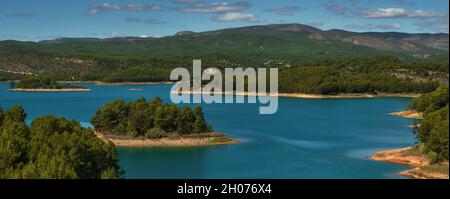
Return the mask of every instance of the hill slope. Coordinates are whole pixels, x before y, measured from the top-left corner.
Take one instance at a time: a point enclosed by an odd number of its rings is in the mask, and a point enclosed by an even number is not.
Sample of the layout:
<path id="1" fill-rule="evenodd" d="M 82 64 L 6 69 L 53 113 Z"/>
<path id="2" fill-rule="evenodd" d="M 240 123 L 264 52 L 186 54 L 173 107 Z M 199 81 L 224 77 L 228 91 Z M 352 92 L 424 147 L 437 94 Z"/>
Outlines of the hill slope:
<path id="1" fill-rule="evenodd" d="M 174 35 L 160 38 L 148 38 L 130 37 L 101 39 L 95 38 L 60 38 L 53 40 L 37 42 L 0 41 L 0 79 L 14 78 L 24 74 L 50 74 L 65 79 L 102 79 L 113 71 L 119 73 L 111 79 L 116 79 L 123 75 L 137 73 L 147 77 L 156 74 L 166 75 L 171 68 L 191 65 L 193 58 L 203 59 L 204 65 L 226 67 L 251 66 L 269 66 L 274 67 L 297 66 L 306 60 L 316 60 L 365 56 L 393 56 L 406 61 L 439 60 L 448 61 L 448 34 L 371 33 L 358 33 L 340 30 L 322 30 L 309 26 L 298 24 L 276 24 L 272 25 L 243 27 L 196 33 L 187 31 L 181 32 Z M 155 76 L 154 80 L 161 79 Z"/>

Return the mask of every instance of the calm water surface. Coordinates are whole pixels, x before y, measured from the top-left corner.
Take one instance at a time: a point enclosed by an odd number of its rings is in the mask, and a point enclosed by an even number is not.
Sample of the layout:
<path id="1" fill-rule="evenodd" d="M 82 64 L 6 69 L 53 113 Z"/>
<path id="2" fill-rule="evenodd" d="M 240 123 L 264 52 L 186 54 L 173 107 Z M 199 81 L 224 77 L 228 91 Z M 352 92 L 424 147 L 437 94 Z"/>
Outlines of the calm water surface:
<path id="1" fill-rule="evenodd" d="M 216 130 L 225 132 L 231 137 L 241 139 L 240 143 L 231 145 L 202 148 L 119 148 L 120 165 L 125 169 L 127 178 L 293 178 L 307 179 L 316 178 L 403 178 L 396 173 L 409 168 L 407 166 L 378 162 L 366 159 L 367 155 L 379 150 L 406 147 L 414 144 L 414 137 L 411 130 L 408 126 L 413 120 L 391 116 L 387 113 L 404 110 L 411 100 L 406 98 L 348 99 L 307 99 L 279 98 L 279 111 L 273 115 L 258 115 L 258 104 L 219 104 L 203 105 L 206 118 Z M 49 114 L 77 120 L 85 126 L 90 126 L 89 121 L 97 109 L 107 102 L 119 98 L 129 101 L 143 96 L 148 99 L 159 96 L 166 102 L 170 101 L 169 95 L 170 85 L 99 86 L 91 84 L 82 84 L 92 89 L 91 92 L 42 93 L 8 92 L 8 83 L 0 83 L 0 105 L 5 109 L 17 104 L 22 105 L 28 114 L 27 121 L 31 121 L 37 117 Z M 129 88 L 140 88 L 144 91 L 128 91 Z"/>

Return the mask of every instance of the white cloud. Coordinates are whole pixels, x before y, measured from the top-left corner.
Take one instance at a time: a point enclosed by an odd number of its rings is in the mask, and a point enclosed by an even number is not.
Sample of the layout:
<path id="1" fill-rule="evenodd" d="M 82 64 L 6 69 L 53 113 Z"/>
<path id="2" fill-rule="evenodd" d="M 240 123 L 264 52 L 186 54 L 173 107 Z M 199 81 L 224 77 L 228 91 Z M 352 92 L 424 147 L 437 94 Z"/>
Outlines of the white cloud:
<path id="1" fill-rule="evenodd" d="M 222 14 L 215 17 L 213 20 L 219 22 L 263 22 L 265 21 L 252 14 L 247 13 L 235 12 L 230 12 L 228 13 Z"/>
<path id="2" fill-rule="evenodd" d="M 369 10 L 363 11 L 360 13 L 360 17 L 365 18 L 394 18 L 399 17 L 406 16 L 408 12 L 406 9 L 400 8 L 379 8 L 375 10 Z"/>
<path id="3" fill-rule="evenodd" d="M 356 15 L 357 17 L 366 18 L 423 18 L 438 17 L 445 16 L 445 14 L 436 12 L 426 11 L 422 10 L 408 11 L 407 9 L 401 8 L 377 8 L 379 9 L 371 10 L 365 10 Z"/>
<path id="4" fill-rule="evenodd" d="M 119 11 L 138 12 L 161 11 L 163 11 L 167 10 L 163 7 L 158 5 L 138 4 L 127 4 L 107 3 L 103 3 L 101 4 L 97 4 L 90 6 L 87 12 L 88 15 L 95 15 L 103 11 Z"/>
<path id="5" fill-rule="evenodd" d="M 347 29 L 356 30 L 396 30 L 401 29 L 401 25 L 397 23 L 393 23 L 395 24 L 370 24 L 364 25 L 354 24 L 350 24 L 346 26 Z"/>
<path id="6" fill-rule="evenodd" d="M 436 12 L 432 12 L 421 10 L 417 10 L 408 14 L 409 17 L 417 17 L 421 18 L 426 17 L 440 17 L 445 16 L 445 14 Z"/>
<path id="7" fill-rule="evenodd" d="M 111 37 L 115 38 L 116 37 L 120 37 L 123 35 L 117 32 L 113 32 L 111 35 Z"/>
<path id="8" fill-rule="evenodd" d="M 221 3 L 205 4 L 207 5 L 201 4 L 192 6 L 188 6 L 180 9 L 180 11 L 184 12 L 195 13 L 217 13 L 234 12 L 238 12 L 246 9 L 250 7 L 251 5 L 250 3 L 246 2 L 238 2 L 236 3 Z"/>
<path id="9" fill-rule="evenodd" d="M 349 24 L 345 26 L 346 29 L 355 30 L 363 30 L 367 27 L 366 26 L 357 24 Z"/>
<path id="10" fill-rule="evenodd" d="M 367 25 L 367 29 L 372 30 L 380 29 L 383 30 L 397 30 L 401 28 L 401 25 L 397 23 L 393 24 L 369 24 Z"/>

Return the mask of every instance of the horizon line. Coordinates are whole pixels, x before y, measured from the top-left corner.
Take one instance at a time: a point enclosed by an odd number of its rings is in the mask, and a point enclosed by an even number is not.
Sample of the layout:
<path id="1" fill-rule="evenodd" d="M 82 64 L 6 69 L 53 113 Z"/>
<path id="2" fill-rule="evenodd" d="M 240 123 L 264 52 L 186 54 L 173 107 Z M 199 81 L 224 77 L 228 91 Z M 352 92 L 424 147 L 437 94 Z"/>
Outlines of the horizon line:
<path id="1" fill-rule="evenodd" d="M 116 36 L 102 37 L 80 36 L 58 36 L 51 39 L 33 40 L 8 39 L 0 39 L 0 41 L 12 41 L 31 42 L 35 42 L 37 43 L 45 41 L 52 41 L 60 39 L 98 39 L 105 40 L 103 39 L 126 38 L 139 38 L 144 39 L 157 38 L 161 38 L 174 36 L 178 33 L 185 32 L 191 32 L 194 34 L 225 30 L 244 28 L 255 27 L 260 27 L 276 25 L 297 25 L 306 26 L 312 28 L 317 29 L 324 32 L 335 30 L 348 32 L 361 34 L 368 33 L 390 33 L 409 34 L 416 35 L 425 34 L 440 35 L 438 34 L 445 35 L 449 35 L 449 33 L 439 32 L 411 32 L 389 31 L 355 31 L 344 29 L 335 28 L 327 29 L 322 29 L 319 27 L 315 27 L 310 25 L 298 23 L 271 23 L 273 24 L 258 25 L 242 26 L 238 26 L 229 28 L 215 29 L 202 31 L 198 32 L 187 30 L 181 30 L 174 33 L 162 36 L 132 35 Z"/>

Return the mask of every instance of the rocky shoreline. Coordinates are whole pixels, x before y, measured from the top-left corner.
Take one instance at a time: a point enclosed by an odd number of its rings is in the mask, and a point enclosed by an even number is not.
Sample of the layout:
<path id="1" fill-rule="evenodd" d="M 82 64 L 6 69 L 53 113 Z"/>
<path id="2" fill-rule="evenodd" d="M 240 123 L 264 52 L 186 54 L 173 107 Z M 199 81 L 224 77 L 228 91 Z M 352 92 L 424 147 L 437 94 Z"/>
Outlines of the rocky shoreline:
<path id="1" fill-rule="evenodd" d="M 413 110 L 406 110 L 404 111 L 403 111 L 391 113 L 389 114 L 392 115 L 397 116 L 405 118 L 414 119 L 423 119 L 423 113 Z"/>
<path id="2" fill-rule="evenodd" d="M 391 163 L 407 165 L 415 167 L 415 168 L 400 172 L 400 174 L 411 178 L 418 179 L 449 179 L 449 174 L 448 172 L 449 166 L 448 162 L 443 162 L 435 164 L 431 164 L 418 150 L 417 147 L 407 147 L 409 148 L 381 151 L 369 156 L 369 158 L 378 161 L 387 162 Z"/>
<path id="3" fill-rule="evenodd" d="M 97 85 L 106 85 L 104 86 L 111 85 L 155 85 L 168 84 L 166 85 L 174 84 L 174 82 L 167 81 L 155 82 L 112 82 L 94 81 L 58 81 L 61 83 L 67 83 L 71 84 L 76 83 L 89 83 Z"/>
<path id="4" fill-rule="evenodd" d="M 37 88 L 13 88 L 15 89 L 10 89 L 10 91 L 15 92 L 87 92 L 92 90 L 88 88 L 63 88 L 55 89 Z"/>
<path id="5" fill-rule="evenodd" d="M 366 93 L 347 93 L 332 95 L 315 94 L 301 93 L 279 93 L 273 94 L 267 93 L 263 95 L 262 94 L 245 92 L 222 92 L 222 94 L 230 95 L 243 96 L 257 96 L 280 97 L 292 98 L 311 99 L 351 99 L 368 98 L 389 97 L 393 97 L 412 98 L 420 96 L 420 94 L 412 93 L 380 93 L 376 94 Z M 189 94 L 200 94 L 200 91 L 181 91 L 177 93 L 184 94 L 182 93 Z M 213 92 L 202 92 L 202 94 L 213 94 Z"/>
<path id="6" fill-rule="evenodd" d="M 189 136 L 185 137 L 181 136 L 175 137 L 169 137 L 157 139 L 135 138 L 125 138 L 113 136 L 108 136 L 104 134 L 96 132 L 95 135 L 99 138 L 105 141 L 111 141 L 115 146 L 120 147 L 191 147 L 221 145 L 238 143 L 240 141 L 239 139 L 229 138 L 223 133 L 211 133 L 207 135 L 195 137 L 196 136 Z"/>

